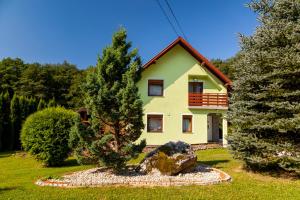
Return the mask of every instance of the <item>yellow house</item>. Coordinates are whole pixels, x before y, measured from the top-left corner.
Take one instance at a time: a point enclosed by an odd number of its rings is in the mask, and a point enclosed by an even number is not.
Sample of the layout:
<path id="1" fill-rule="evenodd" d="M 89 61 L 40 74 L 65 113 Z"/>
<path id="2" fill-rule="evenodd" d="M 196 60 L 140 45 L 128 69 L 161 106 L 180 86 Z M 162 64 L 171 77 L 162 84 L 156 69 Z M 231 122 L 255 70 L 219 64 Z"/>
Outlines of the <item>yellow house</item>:
<path id="1" fill-rule="evenodd" d="M 204 144 L 212 142 L 226 145 L 227 125 L 226 115 L 228 108 L 228 98 L 227 91 L 231 84 L 230 80 L 215 67 L 203 56 L 199 53 L 186 41 L 180 37 L 167 47 L 147 63 L 144 66 L 141 79 L 138 83 L 139 90 L 144 106 L 144 120 L 145 128 L 139 140 L 146 139 L 147 145 L 161 145 L 170 141 L 183 141 L 192 144 Z"/>

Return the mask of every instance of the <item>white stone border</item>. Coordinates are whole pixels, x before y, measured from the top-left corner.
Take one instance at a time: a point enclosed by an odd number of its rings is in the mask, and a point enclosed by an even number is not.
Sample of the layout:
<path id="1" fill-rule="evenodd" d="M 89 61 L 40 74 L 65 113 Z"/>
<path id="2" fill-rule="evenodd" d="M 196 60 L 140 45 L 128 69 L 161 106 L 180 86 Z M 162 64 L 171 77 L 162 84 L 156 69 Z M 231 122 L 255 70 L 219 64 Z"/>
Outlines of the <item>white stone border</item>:
<path id="1" fill-rule="evenodd" d="M 48 186 L 57 187 L 68 188 L 89 187 L 93 187 L 114 186 L 124 186 L 143 187 L 147 186 L 145 187 L 164 186 L 162 187 L 171 186 L 177 186 L 198 185 L 207 185 L 218 184 L 224 182 L 231 182 L 232 178 L 226 173 L 218 169 L 214 168 L 209 168 L 211 169 L 219 174 L 219 176 L 218 180 L 214 181 L 209 181 L 205 182 L 201 181 L 184 180 L 180 181 L 176 180 L 176 181 L 169 179 L 169 181 L 162 182 L 152 181 L 132 181 L 129 183 L 101 183 L 96 185 L 96 184 L 91 185 L 87 183 L 84 183 L 80 185 L 76 185 L 62 180 L 53 179 L 43 180 L 37 180 L 34 184 L 41 186 Z"/>

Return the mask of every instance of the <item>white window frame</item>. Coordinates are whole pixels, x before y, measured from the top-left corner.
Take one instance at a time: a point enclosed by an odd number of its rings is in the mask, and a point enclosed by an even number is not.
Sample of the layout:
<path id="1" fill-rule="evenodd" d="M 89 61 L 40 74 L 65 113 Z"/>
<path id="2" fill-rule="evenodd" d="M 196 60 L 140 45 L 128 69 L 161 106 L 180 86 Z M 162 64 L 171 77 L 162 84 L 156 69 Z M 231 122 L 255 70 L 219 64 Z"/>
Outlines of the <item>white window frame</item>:
<path id="1" fill-rule="evenodd" d="M 164 117 L 165 119 L 164 113 L 152 112 L 148 113 L 146 113 L 146 122 L 145 131 L 148 133 L 164 133 L 165 125 L 165 121 Z M 162 131 L 160 132 L 148 132 L 148 115 L 162 115 Z"/>
<path id="2" fill-rule="evenodd" d="M 159 97 L 157 98 L 162 97 L 166 96 L 165 95 L 165 91 L 164 88 L 165 84 L 165 80 L 162 78 L 151 78 L 151 77 L 147 79 L 147 96 L 150 97 Z M 160 96 L 149 96 L 149 91 L 148 93 L 149 89 L 149 79 L 151 81 L 152 80 L 156 80 L 163 81 L 162 95 Z"/>
<path id="3" fill-rule="evenodd" d="M 184 134 L 192 134 L 196 132 L 194 132 L 195 128 L 195 123 L 193 122 L 195 122 L 194 118 L 194 114 L 188 113 L 181 113 L 181 127 L 180 125 L 181 129 L 181 133 Z M 183 124 L 183 116 L 191 116 L 192 118 L 192 132 L 183 132 L 183 126 L 182 128 Z"/>

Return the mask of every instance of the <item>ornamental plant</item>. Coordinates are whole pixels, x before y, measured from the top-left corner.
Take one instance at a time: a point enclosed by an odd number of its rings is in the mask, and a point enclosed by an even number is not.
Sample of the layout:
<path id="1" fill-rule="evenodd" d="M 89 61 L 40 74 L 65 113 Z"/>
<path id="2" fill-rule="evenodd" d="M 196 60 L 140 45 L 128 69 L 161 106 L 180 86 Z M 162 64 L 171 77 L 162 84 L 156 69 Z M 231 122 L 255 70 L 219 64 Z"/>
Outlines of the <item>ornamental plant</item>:
<path id="1" fill-rule="evenodd" d="M 85 103 L 90 115 L 90 126 L 84 125 L 77 121 L 77 126 L 73 128 L 70 146 L 74 148 L 75 155 L 79 161 L 88 160 L 96 162 L 100 164 L 118 170 L 126 168 L 126 162 L 140 153 L 145 145 L 145 140 L 138 144 L 134 143 L 140 136 L 144 127 L 142 118 L 143 114 L 142 102 L 138 92 L 138 88 L 136 84 L 140 77 L 142 67 L 140 58 L 137 53 L 137 49 L 131 49 L 131 43 L 126 40 L 127 34 L 124 28 L 114 34 L 111 45 L 107 46 L 103 51 L 102 56 L 99 56 L 97 64 L 95 68 L 88 73 L 86 83 L 83 87 L 85 94 Z"/>
<path id="2" fill-rule="evenodd" d="M 77 118 L 78 114 L 70 110 L 65 109 L 61 107 L 51 107 L 37 112 L 29 116 L 26 120 L 22 128 L 21 135 L 21 139 L 22 147 L 31 154 L 38 160 L 42 161 L 46 166 L 54 166 L 61 165 L 68 156 L 70 149 L 68 145 L 70 130 L 73 125 L 75 119 Z"/>

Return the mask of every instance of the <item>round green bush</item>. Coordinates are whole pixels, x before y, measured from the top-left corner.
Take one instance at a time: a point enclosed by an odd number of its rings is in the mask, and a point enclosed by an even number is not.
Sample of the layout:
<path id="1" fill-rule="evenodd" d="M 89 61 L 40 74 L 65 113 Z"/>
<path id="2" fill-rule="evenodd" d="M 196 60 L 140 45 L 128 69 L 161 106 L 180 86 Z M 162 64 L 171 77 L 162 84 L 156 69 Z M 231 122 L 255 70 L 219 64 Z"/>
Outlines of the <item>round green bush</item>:
<path id="1" fill-rule="evenodd" d="M 61 165 L 66 158 L 67 158 L 70 151 L 68 144 L 70 130 L 73 125 L 74 121 L 79 115 L 75 112 L 59 107 L 52 107 L 37 112 L 29 116 L 26 120 L 22 128 L 21 135 L 21 141 L 23 148 L 31 154 L 37 159 L 43 162 L 47 166 L 54 166 Z"/>

